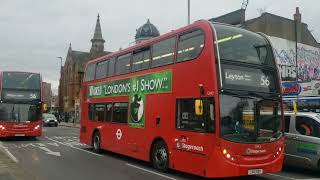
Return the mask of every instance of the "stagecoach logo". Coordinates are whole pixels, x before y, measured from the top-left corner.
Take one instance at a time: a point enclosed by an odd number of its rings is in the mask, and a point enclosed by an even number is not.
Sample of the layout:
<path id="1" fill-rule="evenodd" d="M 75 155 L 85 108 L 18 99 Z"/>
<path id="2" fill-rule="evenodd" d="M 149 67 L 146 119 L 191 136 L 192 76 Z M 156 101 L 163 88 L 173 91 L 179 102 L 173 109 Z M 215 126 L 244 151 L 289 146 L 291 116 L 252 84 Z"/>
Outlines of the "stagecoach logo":
<path id="1" fill-rule="evenodd" d="M 129 96 L 130 110 L 129 116 L 130 115 L 128 123 L 130 127 L 137 128 L 145 128 L 145 114 L 146 98 L 146 94 L 150 94 L 165 93 L 171 92 L 172 84 L 172 71 L 170 70 L 149 74 L 114 81 L 110 81 L 93 85 L 88 86 L 88 91 L 87 98 L 98 98 L 120 96 Z"/>
<path id="2" fill-rule="evenodd" d="M 176 141 L 176 148 L 179 149 L 189 151 L 196 151 L 203 152 L 204 150 L 203 146 L 199 146 L 188 144 L 187 143 L 186 139 L 184 138 L 180 138 L 182 139 L 178 139 L 174 140 Z"/>
<path id="3" fill-rule="evenodd" d="M 264 149 L 255 149 L 247 148 L 246 150 L 246 154 L 249 155 L 254 155 L 266 153 L 266 150 Z"/>

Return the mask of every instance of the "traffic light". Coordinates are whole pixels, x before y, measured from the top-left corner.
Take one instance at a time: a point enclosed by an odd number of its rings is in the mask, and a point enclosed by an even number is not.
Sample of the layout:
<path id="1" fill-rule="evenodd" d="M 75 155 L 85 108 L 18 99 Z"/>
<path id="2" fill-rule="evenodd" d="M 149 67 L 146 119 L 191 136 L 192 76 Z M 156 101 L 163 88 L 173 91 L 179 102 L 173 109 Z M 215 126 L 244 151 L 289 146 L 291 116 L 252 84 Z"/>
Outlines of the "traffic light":
<path id="1" fill-rule="evenodd" d="M 48 107 L 47 104 L 44 103 L 43 106 L 43 111 L 46 112 L 48 111 Z"/>

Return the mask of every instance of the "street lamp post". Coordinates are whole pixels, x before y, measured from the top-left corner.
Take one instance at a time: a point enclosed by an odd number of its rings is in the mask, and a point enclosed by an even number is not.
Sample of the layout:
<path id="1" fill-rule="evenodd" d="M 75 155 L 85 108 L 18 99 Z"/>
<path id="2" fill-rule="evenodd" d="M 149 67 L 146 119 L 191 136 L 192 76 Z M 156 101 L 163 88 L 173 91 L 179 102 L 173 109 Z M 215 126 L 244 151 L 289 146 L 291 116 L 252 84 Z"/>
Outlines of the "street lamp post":
<path id="1" fill-rule="evenodd" d="M 60 61 L 61 63 L 60 62 L 60 67 L 62 67 L 62 57 L 56 57 L 61 60 Z"/>
<path id="2" fill-rule="evenodd" d="M 190 0 L 188 0 L 188 26 L 190 23 Z"/>
<path id="3" fill-rule="evenodd" d="M 60 79 L 59 83 L 61 83 L 61 78 L 62 68 L 62 56 L 61 58 L 60 56 L 56 58 L 60 59 Z M 59 104 L 61 104 L 64 102 L 61 103 L 60 100 L 64 99 L 59 97 L 62 96 L 61 88 L 61 84 L 60 85 L 58 95 L 59 100 Z M 59 116 L 58 114 L 59 118 L 58 116 L 59 123 L 61 120 L 60 119 L 61 117 L 60 116 L 62 111 L 61 108 L 63 107 L 59 107 L 58 110 L 59 114 L 58 112 Z"/>

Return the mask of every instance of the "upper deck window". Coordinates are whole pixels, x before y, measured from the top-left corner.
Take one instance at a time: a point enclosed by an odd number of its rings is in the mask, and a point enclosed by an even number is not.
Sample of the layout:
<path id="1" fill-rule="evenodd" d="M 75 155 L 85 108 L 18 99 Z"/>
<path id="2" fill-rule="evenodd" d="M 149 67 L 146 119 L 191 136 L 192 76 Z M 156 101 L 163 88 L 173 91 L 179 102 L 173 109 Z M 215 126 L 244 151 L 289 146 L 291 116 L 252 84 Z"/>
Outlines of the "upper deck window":
<path id="1" fill-rule="evenodd" d="M 96 65 L 95 63 L 90 63 L 92 64 L 88 64 L 85 75 L 85 81 L 90 81 L 95 79 L 95 75 Z"/>
<path id="2" fill-rule="evenodd" d="M 134 50 L 132 62 L 132 67 L 131 71 L 133 72 L 146 69 L 149 68 L 150 58 L 150 47 L 144 47 L 146 48 L 139 49 L 135 51 Z"/>
<path id="3" fill-rule="evenodd" d="M 106 77 L 107 73 L 108 65 L 108 61 L 102 61 L 104 62 L 100 62 L 97 64 L 96 73 L 96 79 L 100 79 Z"/>
<path id="4" fill-rule="evenodd" d="M 2 82 L 3 80 L 3 88 L 14 89 L 32 89 L 36 90 L 40 89 L 40 74 L 31 73 L 21 72 L 4 72 Z"/>
<path id="5" fill-rule="evenodd" d="M 272 53 L 272 49 L 270 45 L 266 39 L 262 36 L 258 34 L 239 28 L 234 27 L 226 25 L 217 24 L 213 24 L 217 34 L 217 41 L 215 42 L 218 46 L 219 50 L 220 59 L 226 61 L 236 61 L 245 63 L 249 63 L 263 65 L 269 65 L 273 66 L 274 64 Z"/>
<path id="6" fill-rule="evenodd" d="M 153 45 L 152 62 L 152 67 L 157 67 L 165 65 L 172 64 L 174 59 L 174 54 L 176 37 L 173 37 L 156 43 Z"/>
<path id="7" fill-rule="evenodd" d="M 178 47 L 177 62 L 185 61 L 190 60 L 195 58 L 199 55 L 202 50 L 204 46 L 204 33 L 200 30 L 193 30 L 195 31 L 189 32 L 180 36 L 179 37 Z"/>
<path id="8" fill-rule="evenodd" d="M 115 74 L 118 75 L 129 73 L 130 69 L 130 65 L 131 53 L 127 54 L 126 54 L 118 57 L 116 63 Z"/>
<path id="9" fill-rule="evenodd" d="M 114 68 L 115 62 L 115 58 L 114 58 L 110 60 L 109 61 L 108 70 L 107 74 L 108 78 L 109 76 L 113 76 L 114 74 L 114 70 L 115 66 Z"/>

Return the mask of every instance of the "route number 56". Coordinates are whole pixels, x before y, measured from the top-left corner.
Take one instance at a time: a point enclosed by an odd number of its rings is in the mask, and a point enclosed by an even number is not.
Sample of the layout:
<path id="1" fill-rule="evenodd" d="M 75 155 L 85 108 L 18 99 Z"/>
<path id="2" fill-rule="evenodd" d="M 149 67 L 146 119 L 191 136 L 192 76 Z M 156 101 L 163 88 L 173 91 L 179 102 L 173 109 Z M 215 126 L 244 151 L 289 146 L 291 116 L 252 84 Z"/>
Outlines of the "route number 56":
<path id="1" fill-rule="evenodd" d="M 261 77 L 260 85 L 263 86 L 269 86 L 270 85 L 270 81 L 269 81 L 268 77 L 262 76 Z"/>

